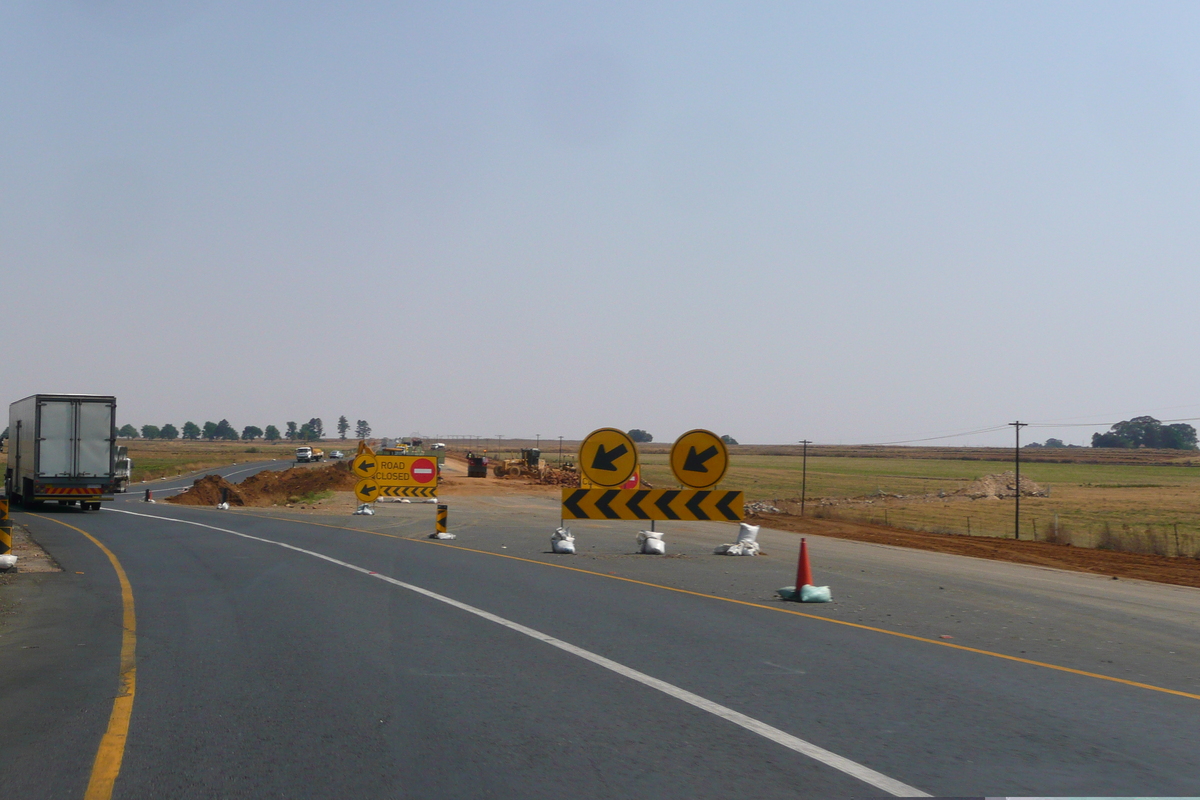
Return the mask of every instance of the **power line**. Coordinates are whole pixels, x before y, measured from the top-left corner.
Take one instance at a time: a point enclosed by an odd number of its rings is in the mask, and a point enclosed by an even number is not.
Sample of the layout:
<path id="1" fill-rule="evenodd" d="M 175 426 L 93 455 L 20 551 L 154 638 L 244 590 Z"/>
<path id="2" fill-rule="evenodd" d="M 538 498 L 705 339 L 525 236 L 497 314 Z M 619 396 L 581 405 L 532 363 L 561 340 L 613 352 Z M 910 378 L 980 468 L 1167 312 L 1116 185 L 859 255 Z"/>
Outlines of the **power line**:
<path id="1" fill-rule="evenodd" d="M 966 436 L 1003 430 L 1009 427 L 1005 424 L 996 426 L 959 433 L 937 436 L 906 440 L 886 442 L 866 443 L 857 446 L 883 446 L 904 444 L 958 438 Z"/>

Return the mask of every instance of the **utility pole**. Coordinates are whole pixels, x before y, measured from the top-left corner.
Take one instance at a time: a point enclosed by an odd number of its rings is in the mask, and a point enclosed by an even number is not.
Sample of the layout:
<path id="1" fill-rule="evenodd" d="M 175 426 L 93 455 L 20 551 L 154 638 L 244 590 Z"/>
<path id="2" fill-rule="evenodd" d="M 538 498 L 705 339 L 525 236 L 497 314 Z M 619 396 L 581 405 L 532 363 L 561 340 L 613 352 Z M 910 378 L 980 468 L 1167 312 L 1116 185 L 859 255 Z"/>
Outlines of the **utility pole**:
<path id="1" fill-rule="evenodd" d="M 562 457 L 563 439 L 564 437 L 560 435 L 558 438 L 560 443 L 559 450 L 559 456 L 558 460 L 561 468 L 562 462 Z"/>
<path id="2" fill-rule="evenodd" d="M 1019 439 L 1020 429 L 1028 424 L 1017 421 L 1009 424 L 1014 427 L 1016 437 L 1014 454 L 1015 458 L 1016 496 L 1014 527 L 1014 538 L 1019 540 L 1020 502 L 1021 493 L 1020 484 L 1020 444 Z"/>
<path id="3" fill-rule="evenodd" d="M 805 517 L 806 491 L 806 474 L 807 452 L 807 445 L 812 442 L 808 440 L 800 440 L 803 447 L 802 452 L 802 485 L 801 508 L 801 516 Z"/>

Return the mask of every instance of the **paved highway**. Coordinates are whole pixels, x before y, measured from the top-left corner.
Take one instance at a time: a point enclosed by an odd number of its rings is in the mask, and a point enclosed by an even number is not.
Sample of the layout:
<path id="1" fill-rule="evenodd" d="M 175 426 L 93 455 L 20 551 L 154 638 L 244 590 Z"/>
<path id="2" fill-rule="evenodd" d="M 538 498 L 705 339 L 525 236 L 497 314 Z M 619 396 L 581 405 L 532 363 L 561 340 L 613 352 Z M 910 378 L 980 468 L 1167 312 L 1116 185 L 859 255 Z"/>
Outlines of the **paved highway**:
<path id="1" fill-rule="evenodd" d="M 556 512 L 548 500 L 510 498 L 462 500 L 451 506 L 452 543 L 430 542 L 433 506 L 391 504 L 371 518 L 148 505 L 133 495 L 100 512 L 49 509 L 15 514 L 65 569 L 6 587 L 23 601 L 1 640 L 0 796 L 11 797 L 100 796 L 477 797 L 866 797 L 920 795 L 1198 795 L 1200 785 L 1200 591 L 811 538 L 817 582 L 832 584 L 836 603 L 817 606 L 779 603 L 770 594 L 794 576 L 795 536 L 763 532 L 763 558 L 711 557 L 712 545 L 732 540 L 733 526 L 671 524 L 666 558 L 634 556 L 633 524 L 578 523 L 578 557 L 547 554 Z M 131 599 L 137 622 L 122 626 Z M 125 593 L 114 564 L 128 577 Z"/>

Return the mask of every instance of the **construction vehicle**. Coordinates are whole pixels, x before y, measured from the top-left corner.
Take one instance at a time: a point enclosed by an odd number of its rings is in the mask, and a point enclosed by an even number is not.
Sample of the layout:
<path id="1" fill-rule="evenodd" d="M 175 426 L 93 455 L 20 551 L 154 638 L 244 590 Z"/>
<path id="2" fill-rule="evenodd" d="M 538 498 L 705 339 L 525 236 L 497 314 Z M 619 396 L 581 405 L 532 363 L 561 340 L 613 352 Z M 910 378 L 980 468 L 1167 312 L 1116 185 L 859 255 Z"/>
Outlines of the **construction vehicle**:
<path id="1" fill-rule="evenodd" d="M 115 397 L 110 396 L 54 394 L 36 394 L 10 404 L 9 430 L 12 438 L 5 477 L 5 490 L 9 499 L 27 505 L 53 500 L 61 505 L 77 505 L 84 510 L 99 510 L 102 501 L 112 501 L 116 477 Z"/>
<path id="2" fill-rule="evenodd" d="M 493 474 L 498 477 L 508 476 L 513 477 L 535 477 L 540 478 L 546 467 L 546 461 L 540 457 L 540 450 L 535 448 L 529 448 L 520 450 L 520 458 L 502 459 L 496 462 L 493 467 Z"/>
<path id="3" fill-rule="evenodd" d="M 324 460 L 324 452 L 322 449 L 309 446 L 296 447 L 295 460 L 297 463 L 318 462 Z"/>
<path id="4" fill-rule="evenodd" d="M 467 477 L 472 478 L 486 478 L 488 473 L 488 459 L 486 455 L 478 455 L 473 452 L 466 452 L 466 459 L 468 464 L 467 473 Z"/>

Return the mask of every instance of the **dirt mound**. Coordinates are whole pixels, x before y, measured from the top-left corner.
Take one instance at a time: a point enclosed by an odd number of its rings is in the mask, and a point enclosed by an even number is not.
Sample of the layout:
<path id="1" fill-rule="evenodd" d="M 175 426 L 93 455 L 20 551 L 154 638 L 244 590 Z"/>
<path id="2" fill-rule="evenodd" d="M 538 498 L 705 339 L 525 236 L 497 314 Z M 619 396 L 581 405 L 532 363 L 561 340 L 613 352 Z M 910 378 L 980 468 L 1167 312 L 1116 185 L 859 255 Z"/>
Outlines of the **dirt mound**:
<path id="1" fill-rule="evenodd" d="M 990 498 L 1008 498 L 1015 497 L 1017 493 L 1016 476 L 1012 470 L 997 474 L 985 475 L 968 486 L 954 493 L 975 499 Z M 1020 496 L 1044 497 L 1049 495 L 1046 488 L 1026 478 L 1022 478 L 1020 482 Z"/>
<path id="2" fill-rule="evenodd" d="M 567 487 L 578 487 L 580 484 L 579 472 L 571 470 L 552 468 L 546 470 L 537 482 L 543 485 L 553 485 Z"/>
<path id="3" fill-rule="evenodd" d="M 228 501 L 231 506 L 261 506 L 282 505 L 322 491 L 352 491 L 358 479 L 350 471 L 348 461 L 314 468 L 295 467 L 282 471 L 262 471 L 235 485 L 218 476 L 208 475 L 195 481 L 192 487 L 179 495 L 167 499 L 168 502 L 186 505 L 217 505 L 220 501 L 222 488 L 228 489 Z"/>
<path id="4" fill-rule="evenodd" d="M 216 475 L 207 475 L 195 481 L 193 486 L 178 495 L 166 498 L 166 502 L 184 505 L 202 505 L 215 506 L 221 502 L 222 489 L 227 490 L 227 500 L 231 506 L 246 506 L 245 500 L 237 488 L 221 477 Z"/>

